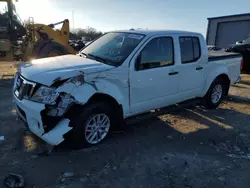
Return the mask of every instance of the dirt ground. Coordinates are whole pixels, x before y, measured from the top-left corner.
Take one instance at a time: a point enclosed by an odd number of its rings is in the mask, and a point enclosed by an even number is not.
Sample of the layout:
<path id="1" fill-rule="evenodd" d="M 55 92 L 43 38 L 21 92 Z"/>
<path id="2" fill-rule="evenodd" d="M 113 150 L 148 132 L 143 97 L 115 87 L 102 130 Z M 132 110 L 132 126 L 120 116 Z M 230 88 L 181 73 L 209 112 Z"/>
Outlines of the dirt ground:
<path id="1" fill-rule="evenodd" d="M 25 188 L 87 188 L 137 188 L 141 187 L 150 188 L 218 188 L 224 187 L 231 188 L 248 188 L 250 184 L 250 84 L 250 76 L 244 75 L 241 83 L 231 88 L 229 97 L 215 110 L 207 110 L 199 106 L 189 105 L 185 107 L 173 107 L 172 110 L 161 111 L 156 114 L 148 114 L 132 119 L 123 131 L 112 133 L 110 138 L 96 147 L 74 151 L 69 149 L 66 144 L 61 144 L 49 155 L 43 155 L 46 148 L 42 142 L 36 140 L 26 131 L 24 126 L 16 121 L 15 112 L 12 108 L 12 99 L 11 90 L 14 67 L 8 64 L 2 64 L 0 68 L 2 74 L 0 82 L 0 136 L 4 136 L 4 140 L 0 142 L 0 187 L 4 187 L 4 177 L 10 173 L 21 174 L 25 180 Z M 61 175 L 66 172 L 75 173 L 64 177 Z"/>

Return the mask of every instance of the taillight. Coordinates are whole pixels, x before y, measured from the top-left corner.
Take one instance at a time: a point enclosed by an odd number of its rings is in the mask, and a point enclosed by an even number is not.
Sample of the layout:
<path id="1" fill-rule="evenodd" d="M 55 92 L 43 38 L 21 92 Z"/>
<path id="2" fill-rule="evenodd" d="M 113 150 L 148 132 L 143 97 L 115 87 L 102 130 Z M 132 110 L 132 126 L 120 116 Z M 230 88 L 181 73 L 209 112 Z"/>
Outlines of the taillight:
<path id="1" fill-rule="evenodd" d="M 244 61 L 243 57 L 241 60 L 240 68 L 241 72 L 243 69 Z"/>

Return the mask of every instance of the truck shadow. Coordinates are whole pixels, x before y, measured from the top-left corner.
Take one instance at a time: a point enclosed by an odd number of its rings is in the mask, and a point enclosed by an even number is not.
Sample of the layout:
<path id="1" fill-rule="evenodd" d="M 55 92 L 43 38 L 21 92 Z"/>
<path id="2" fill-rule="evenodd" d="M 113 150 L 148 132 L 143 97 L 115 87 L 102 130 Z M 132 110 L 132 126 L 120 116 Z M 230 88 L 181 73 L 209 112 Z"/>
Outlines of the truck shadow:
<path id="1" fill-rule="evenodd" d="M 239 85 L 234 85 L 233 87 L 242 89 L 246 89 L 249 88 L 244 85 L 246 84 L 240 84 L 242 85 L 237 84 Z"/>
<path id="2" fill-rule="evenodd" d="M 245 128 L 250 119 L 250 115 L 235 110 L 219 108 L 215 110 L 207 110 L 200 107 L 193 107 L 189 108 L 180 109 L 170 112 L 161 112 L 146 115 L 145 119 L 127 125 L 122 134 L 114 135 L 112 140 L 121 140 L 125 139 L 140 140 L 139 142 L 146 144 L 151 147 L 158 147 L 161 145 L 170 151 L 172 151 L 174 146 L 174 150 L 191 151 L 195 148 L 200 149 L 200 151 L 207 152 L 214 147 L 218 147 L 223 143 L 227 142 L 228 147 L 231 148 L 234 146 L 240 147 L 242 151 L 248 152 L 247 144 L 243 141 L 239 135 L 239 132 L 249 132 Z"/>
<path id="3" fill-rule="evenodd" d="M 244 141 L 239 137 L 239 132 L 246 132 L 246 122 L 250 122 L 250 115 L 238 111 L 233 109 L 228 109 L 220 108 L 213 110 L 208 110 L 200 106 L 194 106 L 192 105 L 186 108 L 170 107 L 147 113 L 134 117 L 126 122 L 126 126 L 121 130 L 112 132 L 110 138 L 105 142 L 97 147 L 100 151 L 104 148 L 108 149 L 116 148 L 117 152 L 121 151 L 123 149 L 128 147 L 132 148 L 136 147 L 147 148 L 163 148 L 169 151 L 177 150 L 192 151 L 196 148 L 202 150 L 203 152 L 214 151 L 217 146 L 227 141 L 230 146 L 237 146 L 241 148 L 241 150 L 248 151 L 248 149 Z M 58 147 L 58 151 L 67 151 L 65 143 Z M 118 143 L 121 147 L 116 147 Z"/>
<path id="4" fill-rule="evenodd" d="M 224 99 L 224 101 L 229 102 L 231 102 L 241 104 L 250 104 L 250 98 L 246 97 L 238 96 L 234 95 L 230 95 L 230 96 Z"/>
<path id="5" fill-rule="evenodd" d="M 249 87 L 250 83 L 250 80 L 241 80 L 240 83 L 243 84 L 248 85 Z"/>

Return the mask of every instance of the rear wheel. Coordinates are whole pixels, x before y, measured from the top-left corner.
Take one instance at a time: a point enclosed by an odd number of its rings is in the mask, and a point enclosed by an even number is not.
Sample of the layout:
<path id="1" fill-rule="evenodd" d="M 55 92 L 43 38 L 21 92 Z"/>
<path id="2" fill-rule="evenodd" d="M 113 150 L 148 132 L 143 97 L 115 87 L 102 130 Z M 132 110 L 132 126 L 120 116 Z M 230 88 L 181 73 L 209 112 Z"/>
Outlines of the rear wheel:
<path id="1" fill-rule="evenodd" d="M 99 102 L 95 103 L 92 103 L 85 107 L 83 111 L 80 115 L 72 119 L 73 129 L 69 136 L 69 139 L 71 147 L 75 149 L 79 149 L 83 147 L 87 147 L 95 145 L 100 143 L 107 138 L 108 135 L 114 123 L 114 119 L 112 111 L 112 109 L 108 107 L 105 103 Z"/>
<path id="2" fill-rule="evenodd" d="M 207 93 L 204 98 L 205 106 L 210 109 L 213 109 L 218 107 L 223 99 L 226 93 L 226 83 L 223 79 L 219 78 L 215 79 L 217 80 L 214 80 L 209 89 Z"/>

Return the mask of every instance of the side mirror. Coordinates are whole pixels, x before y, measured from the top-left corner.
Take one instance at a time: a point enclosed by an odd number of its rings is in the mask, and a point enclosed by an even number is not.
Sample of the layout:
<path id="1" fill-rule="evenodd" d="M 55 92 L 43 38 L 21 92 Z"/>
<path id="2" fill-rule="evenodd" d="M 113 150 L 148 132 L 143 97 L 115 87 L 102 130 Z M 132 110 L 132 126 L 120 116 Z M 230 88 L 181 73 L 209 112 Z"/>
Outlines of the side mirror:
<path id="1" fill-rule="evenodd" d="M 244 42 L 241 40 L 242 41 L 237 41 L 236 44 L 240 44 Z"/>
<path id="2" fill-rule="evenodd" d="M 138 54 L 140 55 L 136 58 L 135 65 L 135 70 L 140 70 L 141 58 L 141 54 Z"/>

